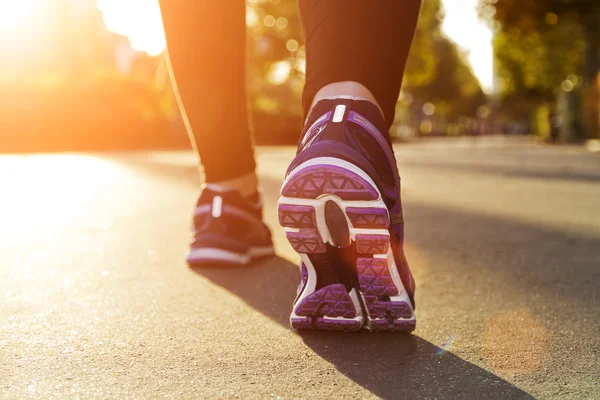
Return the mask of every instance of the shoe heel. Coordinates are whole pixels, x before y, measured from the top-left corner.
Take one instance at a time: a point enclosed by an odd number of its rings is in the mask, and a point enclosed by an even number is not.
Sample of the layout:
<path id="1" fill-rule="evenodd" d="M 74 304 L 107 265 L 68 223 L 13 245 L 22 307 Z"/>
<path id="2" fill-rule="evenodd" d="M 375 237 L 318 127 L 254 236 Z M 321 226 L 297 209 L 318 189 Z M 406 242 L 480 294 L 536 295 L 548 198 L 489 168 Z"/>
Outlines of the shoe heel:
<path id="1" fill-rule="evenodd" d="M 291 172 L 284 184 L 278 207 L 279 222 L 285 229 L 288 240 L 294 249 L 299 253 L 307 272 L 296 300 L 291 318 L 292 327 L 299 329 L 314 329 L 355 331 L 364 327 L 373 331 L 412 331 L 415 326 L 415 320 L 410 302 L 397 271 L 390 243 L 389 227 L 390 223 L 389 213 L 377 187 L 368 175 L 357 167 L 343 160 L 324 158 L 312 160 L 309 165 L 301 165 Z M 319 273 L 327 268 L 331 272 L 331 261 L 336 262 L 335 257 L 326 264 L 322 261 L 332 255 L 335 248 L 345 248 L 352 245 L 356 270 L 352 274 L 354 284 L 333 283 L 320 288 L 317 284 Z"/>
<path id="2" fill-rule="evenodd" d="M 307 329 L 324 330 L 347 331 L 359 331 L 363 325 L 363 320 L 358 298 L 354 288 L 349 293 L 343 284 L 331 284 L 320 289 L 297 301 L 294 307 L 293 313 L 290 319 L 291 325 L 294 329 Z"/>
<path id="3" fill-rule="evenodd" d="M 286 228 L 286 235 L 294 250 L 300 254 L 306 269 L 306 279 L 294 305 L 294 310 L 290 320 L 293 329 L 307 329 L 345 331 L 355 331 L 360 330 L 363 324 L 362 311 L 355 288 L 349 292 L 342 283 L 334 283 L 315 290 L 318 264 L 314 265 L 309 255 L 322 254 L 326 253 L 326 247 L 318 228 L 316 216 L 316 209 L 314 205 L 280 204 L 278 208 L 279 223 Z"/>
<path id="4" fill-rule="evenodd" d="M 394 331 L 411 332 L 416 328 L 416 320 L 407 294 L 398 287 L 390 273 L 389 260 L 385 258 L 366 256 L 362 255 L 356 260 L 358 279 L 363 302 L 366 309 L 367 319 L 365 327 L 372 331 Z"/>
<path id="5" fill-rule="evenodd" d="M 325 253 L 326 249 L 325 244 L 317 227 L 316 212 L 315 206 L 307 204 L 305 205 L 279 204 L 278 211 L 279 222 L 281 226 L 286 228 L 286 237 L 296 252 L 303 254 Z"/>

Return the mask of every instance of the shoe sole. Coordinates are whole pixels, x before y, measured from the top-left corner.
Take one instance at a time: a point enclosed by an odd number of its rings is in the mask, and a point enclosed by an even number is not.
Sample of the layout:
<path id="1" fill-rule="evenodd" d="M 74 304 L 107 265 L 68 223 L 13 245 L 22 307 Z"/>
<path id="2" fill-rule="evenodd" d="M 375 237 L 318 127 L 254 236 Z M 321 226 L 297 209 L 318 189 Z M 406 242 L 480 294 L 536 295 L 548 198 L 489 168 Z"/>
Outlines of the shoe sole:
<path id="1" fill-rule="evenodd" d="M 199 266 L 216 265 L 216 264 L 223 265 L 243 266 L 250 264 L 254 261 L 275 255 L 274 246 L 255 246 L 250 248 L 247 253 L 239 253 L 228 250 L 216 248 L 196 248 L 191 250 L 187 258 L 187 263 L 191 266 L 195 267 Z"/>
<path id="2" fill-rule="evenodd" d="M 410 300 L 397 270 L 390 243 L 389 227 L 390 223 L 389 213 L 378 188 L 369 175 L 358 167 L 344 160 L 327 157 L 321 157 L 310 160 L 296 167 L 285 180 L 278 205 L 279 222 L 285 229 L 288 241 L 299 254 L 306 268 L 307 279 L 295 302 L 291 318 L 291 326 L 296 329 L 309 329 L 355 331 L 365 328 L 372 331 L 398 331 L 409 332 L 415 329 L 416 322 Z M 329 267 L 312 261 L 310 255 L 326 253 L 330 248 L 354 246 L 355 285 L 350 291 L 343 283 L 335 283 L 316 289 L 320 269 Z"/>

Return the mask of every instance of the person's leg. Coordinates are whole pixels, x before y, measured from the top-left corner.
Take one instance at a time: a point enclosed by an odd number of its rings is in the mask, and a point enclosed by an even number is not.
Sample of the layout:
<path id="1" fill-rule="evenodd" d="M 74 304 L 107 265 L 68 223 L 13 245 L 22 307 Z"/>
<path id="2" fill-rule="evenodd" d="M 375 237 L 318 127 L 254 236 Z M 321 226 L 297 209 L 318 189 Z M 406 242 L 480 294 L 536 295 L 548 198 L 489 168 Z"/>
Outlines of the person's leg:
<path id="1" fill-rule="evenodd" d="M 182 109 L 187 120 L 188 131 L 198 153 L 203 166 L 206 183 L 239 190 L 244 196 L 255 194 L 257 186 L 254 155 L 247 111 L 245 51 L 246 42 L 245 3 L 241 0 L 233 1 L 161 0 L 160 3 L 167 42 L 168 54 Z"/>
<path id="2" fill-rule="evenodd" d="M 257 190 L 258 183 L 255 171 L 255 163 L 247 110 L 245 52 L 246 40 L 245 1 L 160 0 L 172 76 L 176 83 L 178 98 L 192 142 L 197 150 L 204 169 L 205 182 L 194 215 L 194 237 L 188 259 L 189 265 L 220 264 L 246 264 L 259 257 L 270 255 L 274 252 L 269 229 L 262 221 L 262 207 Z"/>
<path id="3" fill-rule="evenodd" d="M 380 0 L 376 1 L 350 0 L 299 0 L 299 6 L 301 19 L 305 35 L 307 63 L 306 82 L 303 98 L 303 104 L 306 114 L 320 99 L 339 96 L 356 96 L 378 104 L 384 115 L 388 126 L 392 124 L 406 62 L 412 41 L 422 0 Z"/>
<path id="4" fill-rule="evenodd" d="M 289 167 L 279 203 L 279 219 L 291 244 L 301 257 L 302 283 L 291 317 L 292 326 L 299 329 L 356 330 L 366 327 L 371 330 L 410 331 L 415 328 L 414 303 L 414 282 L 403 252 L 403 220 L 400 196 L 400 181 L 388 131 L 393 119 L 403 73 L 420 9 L 420 0 L 300 0 L 300 12 L 306 38 L 307 74 L 303 103 L 307 117 L 297 154 Z"/>

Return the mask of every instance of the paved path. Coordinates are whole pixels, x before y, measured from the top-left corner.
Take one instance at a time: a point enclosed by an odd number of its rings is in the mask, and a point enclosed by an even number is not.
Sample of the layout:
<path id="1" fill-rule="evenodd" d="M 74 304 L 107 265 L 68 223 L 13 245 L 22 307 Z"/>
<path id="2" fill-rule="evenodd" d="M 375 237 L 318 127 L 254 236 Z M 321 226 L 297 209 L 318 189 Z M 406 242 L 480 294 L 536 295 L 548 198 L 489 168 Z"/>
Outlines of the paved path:
<path id="1" fill-rule="evenodd" d="M 294 153 L 292 148 L 264 148 L 259 151 L 261 180 L 265 189 L 268 223 L 274 228 L 279 257 L 250 268 L 191 271 L 184 264 L 192 208 L 199 188 L 192 153 L 143 153 L 79 155 L 0 156 L 0 398 L 279 398 L 531 398 L 599 398 L 600 388 L 600 156 L 575 148 L 539 148 L 527 145 L 455 145 L 445 141 L 398 146 L 407 221 L 407 252 L 417 279 L 418 328 L 413 335 L 391 334 L 296 333 L 288 328 L 287 319 L 298 281 L 297 260 L 276 222 L 275 205 L 284 170 Z"/>

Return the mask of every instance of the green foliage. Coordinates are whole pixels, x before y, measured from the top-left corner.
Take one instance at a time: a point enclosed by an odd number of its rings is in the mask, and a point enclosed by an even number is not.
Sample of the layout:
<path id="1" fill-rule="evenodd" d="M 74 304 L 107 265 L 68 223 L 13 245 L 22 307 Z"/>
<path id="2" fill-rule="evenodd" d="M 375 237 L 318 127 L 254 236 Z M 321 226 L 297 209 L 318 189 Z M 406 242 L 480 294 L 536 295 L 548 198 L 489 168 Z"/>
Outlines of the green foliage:
<path id="1" fill-rule="evenodd" d="M 519 93 L 548 98 L 552 98 L 555 91 L 569 75 L 575 74 L 580 70 L 582 63 L 582 52 L 585 46 L 577 27 L 563 24 L 559 27 L 545 32 L 522 32 L 516 29 L 498 32 L 494 40 L 498 85 L 501 94 Z"/>
<path id="2" fill-rule="evenodd" d="M 451 117 L 457 118 L 466 115 L 473 116 L 477 108 L 487 101 L 480 84 L 466 60 L 466 56 L 441 31 L 441 22 L 443 18 L 439 0 L 424 0 L 418 25 L 408 62 L 404 81 L 403 90 L 408 93 L 419 102 L 430 102 L 436 105 L 436 109 L 446 118 Z"/>
<path id="3" fill-rule="evenodd" d="M 302 113 L 300 99 L 302 91 L 304 75 L 304 60 L 305 56 L 302 31 L 297 12 L 297 2 L 288 0 L 250 0 L 247 7 L 247 21 L 249 36 L 248 56 L 249 60 L 249 95 L 251 103 L 254 109 L 267 112 L 281 112 L 298 115 Z M 285 76 L 282 80 L 275 79 L 278 66 L 282 67 L 285 63 L 289 66 L 289 76 Z"/>
<path id="4" fill-rule="evenodd" d="M 597 32 L 600 19 L 600 9 L 596 1 L 592 0 L 522 0 L 518 1 L 508 0 L 481 0 L 481 10 L 483 16 L 492 17 L 502 25 L 503 29 L 516 28 L 524 32 L 548 30 L 565 20 L 576 20 L 586 27 Z"/>
<path id="5" fill-rule="evenodd" d="M 499 89 L 502 95 L 516 93 L 548 99 L 553 97 L 556 91 L 568 76 L 580 74 L 584 61 L 586 46 L 585 29 L 581 22 L 580 13 L 588 11 L 590 2 L 575 0 L 527 0 L 516 2 L 504 0 L 482 0 L 482 14 L 494 18 L 498 30 L 494 42 Z"/>
<path id="6" fill-rule="evenodd" d="M 598 116 L 600 104 L 590 104 L 590 99 L 597 98 L 595 83 L 600 67 L 600 8 L 597 1 L 584 0 L 481 0 L 481 14 L 492 21 L 497 30 L 494 42 L 498 80 L 500 92 L 505 98 L 526 97 L 539 100 L 534 108 L 547 101 L 565 97 L 565 93 L 569 94 L 570 104 L 563 120 L 568 122 L 562 127 L 563 137 L 569 136 L 571 141 L 581 135 L 582 126 L 586 126 L 589 135 L 598 134 Z M 583 96 L 585 104 L 582 109 L 580 103 Z M 565 131 L 573 132 L 565 135 Z"/>
<path id="7" fill-rule="evenodd" d="M 441 30 L 441 22 L 442 16 L 441 11 L 440 0 L 425 0 L 423 2 L 415 35 L 407 63 L 404 79 L 404 89 L 410 92 L 415 88 L 424 86 L 433 82 L 436 78 L 436 70 L 437 62 L 435 48 L 435 41 L 440 39 L 442 35 Z"/>
<path id="8" fill-rule="evenodd" d="M 440 35 L 432 41 L 433 48 L 431 53 L 434 57 L 433 73 L 434 77 L 431 81 L 424 85 L 412 87 L 410 91 L 413 97 L 435 104 L 438 110 L 445 111 L 443 117 L 457 117 L 467 115 L 471 116 L 475 114 L 477 108 L 485 103 L 486 99 L 479 82 L 466 62 L 465 57 L 451 41 L 444 36 Z"/>
<path id="9" fill-rule="evenodd" d="M 533 127 L 533 132 L 542 138 L 548 140 L 551 136 L 551 132 L 552 128 L 551 124 L 552 112 L 551 108 L 547 104 L 543 104 L 536 109 L 534 114 Z"/>

